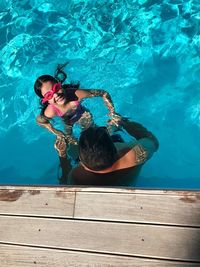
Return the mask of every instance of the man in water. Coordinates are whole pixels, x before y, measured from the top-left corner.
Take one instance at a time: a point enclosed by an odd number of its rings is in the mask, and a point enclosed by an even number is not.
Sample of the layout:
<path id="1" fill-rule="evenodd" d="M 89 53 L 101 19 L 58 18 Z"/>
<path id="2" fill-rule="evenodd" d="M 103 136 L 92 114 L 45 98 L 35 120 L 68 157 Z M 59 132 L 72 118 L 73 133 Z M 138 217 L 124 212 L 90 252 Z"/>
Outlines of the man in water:
<path id="1" fill-rule="evenodd" d="M 74 185 L 109 185 L 116 186 L 133 185 L 134 180 L 138 175 L 143 164 L 158 150 L 159 144 L 157 139 L 153 134 L 140 124 L 118 116 L 118 122 L 121 129 L 126 131 L 130 135 L 136 139 L 131 142 L 125 143 L 120 140 L 114 139 L 109 133 L 106 127 L 95 127 L 97 126 L 90 127 L 82 132 L 79 140 L 78 147 L 79 165 L 71 170 L 70 175 L 69 173 L 70 165 L 69 160 L 66 160 L 65 153 L 66 148 L 63 149 L 62 142 L 57 141 L 56 149 L 64 152 L 60 152 L 61 165 L 64 177 L 68 176 L 67 180 L 67 184 Z"/>

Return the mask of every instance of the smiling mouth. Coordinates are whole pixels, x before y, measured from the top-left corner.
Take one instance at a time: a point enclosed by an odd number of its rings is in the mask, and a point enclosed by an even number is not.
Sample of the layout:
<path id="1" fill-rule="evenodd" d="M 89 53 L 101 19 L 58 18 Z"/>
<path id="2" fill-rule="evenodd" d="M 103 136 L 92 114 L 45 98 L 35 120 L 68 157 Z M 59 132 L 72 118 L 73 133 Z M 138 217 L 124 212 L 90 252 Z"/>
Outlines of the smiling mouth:
<path id="1" fill-rule="evenodd" d="M 64 96 L 62 95 L 60 95 L 60 96 L 56 98 L 56 102 L 60 102 L 64 100 Z"/>
<path id="2" fill-rule="evenodd" d="M 58 97 L 60 98 L 57 98 L 57 102 L 61 101 L 65 98 L 62 97 Z"/>

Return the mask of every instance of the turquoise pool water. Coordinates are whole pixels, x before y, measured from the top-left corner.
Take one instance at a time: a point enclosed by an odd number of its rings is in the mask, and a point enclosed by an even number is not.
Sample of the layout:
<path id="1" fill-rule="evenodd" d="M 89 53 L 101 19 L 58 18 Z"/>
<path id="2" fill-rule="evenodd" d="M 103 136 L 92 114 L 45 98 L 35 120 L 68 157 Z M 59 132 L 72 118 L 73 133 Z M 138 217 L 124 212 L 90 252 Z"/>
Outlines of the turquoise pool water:
<path id="1" fill-rule="evenodd" d="M 79 80 L 83 88 L 103 88 L 110 92 L 118 112 L 135 120 L 142 123 L 155 133 L 160 142 L 160 149 L 155 155 L 143 168 L 141 173 L 134 186 L 156 188 L 173 188 L 200 189 L 200 54 L 200 12 L 198 0 L 108 0 L 104 1 L 80 0 L 24 0 L 16 1 L 0 0 L 0 62 L 1 66 L 0 79 L 0 141 L 1 151 L 0 184 L 57 184 L 59 172 L 58 159 L 53 147 L 54 137 L 44 130 L 36 125 L 35 118 L 39 111 L 38 106 L 38 100 L 33 91 L 33 84 L 37 76 L 46 73 L 53 74 L 57 63 L 69 62 L 67 69 L 69 80 Z M 97 123 L 104 124 L 107 118 L 101 99 L 96 99 L 86 103 L 93 113 Z"/>

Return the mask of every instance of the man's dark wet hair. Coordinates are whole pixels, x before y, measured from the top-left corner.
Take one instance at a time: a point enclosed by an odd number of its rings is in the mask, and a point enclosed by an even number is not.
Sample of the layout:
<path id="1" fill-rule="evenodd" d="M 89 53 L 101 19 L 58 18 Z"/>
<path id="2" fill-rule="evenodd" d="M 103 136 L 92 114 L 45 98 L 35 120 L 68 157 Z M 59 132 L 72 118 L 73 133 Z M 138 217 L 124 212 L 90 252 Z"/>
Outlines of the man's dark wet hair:
<path id="1" fill-rule="evenodd" d="M 90 127 L 82 132 L 79 141 L 79 157 L 82 163 L 87 167 L 92 170 L 97 171 L 103 170 L 112 166 L 113 164 L 117 159 L 117 151 L 115 146 L 106 128 L 107 127 L 99 127 L 93 126 L 95 127 Z"/>

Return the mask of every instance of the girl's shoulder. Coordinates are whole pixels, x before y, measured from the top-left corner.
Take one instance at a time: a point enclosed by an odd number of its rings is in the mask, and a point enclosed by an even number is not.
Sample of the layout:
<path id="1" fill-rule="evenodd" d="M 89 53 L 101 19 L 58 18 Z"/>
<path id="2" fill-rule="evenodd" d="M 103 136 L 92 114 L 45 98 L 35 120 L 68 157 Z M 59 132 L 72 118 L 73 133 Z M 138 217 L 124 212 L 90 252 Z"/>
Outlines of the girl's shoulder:
<path id="1" fill-rule="evenodd" d="M 59 111 L 54 105 L 49 104 L 46 108 L 43 113 L 47 118 L 54 118 L 56 116 L 60 116 L 58 115 Z"/>

